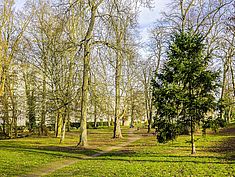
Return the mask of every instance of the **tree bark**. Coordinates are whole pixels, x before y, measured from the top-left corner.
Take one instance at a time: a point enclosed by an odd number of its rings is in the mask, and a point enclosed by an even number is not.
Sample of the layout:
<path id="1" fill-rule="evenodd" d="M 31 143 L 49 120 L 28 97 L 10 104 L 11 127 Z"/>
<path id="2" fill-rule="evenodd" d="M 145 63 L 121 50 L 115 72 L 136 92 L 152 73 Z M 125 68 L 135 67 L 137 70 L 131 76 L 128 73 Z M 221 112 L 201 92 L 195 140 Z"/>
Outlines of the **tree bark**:
<path id="1" fill-rule="evenodd" d="M 55 133 L 56 137 L 60 137 L 62 128 L 62 114 L 63 114 L 61 110 L 62 109 L 59 109 L 57 115 L 57 119 L 56 124 L 57 122 L 56 131 L 56 135 Z"/>
<path id="2" fill-rule="evenodd" d="M 194 129 L 193 124 L 191 119 L 191 148 L 192 146 L 191 154 L 196 154 L 196 150 L 194 136 Z"/>
<path id="3" fill-rule="evenodd" d="M 97 128 L 97 102 L 96 87 L 96 81 L 97 83 L 96 78 L 94 75 L 94 86 L 93 90 L 94 104 L 94 128 Z"/>
<path id="4" fill-rule="evenodd" d="M 226 77 L 228 69 L 229 69 L 227 65 L 227 61 L 225 61 L 223 67 L 223 79 L 222 83 L 221 96 L 221 101 L 220 116 L 223 120 L 224 118 L 224 113 L 223 115 L 224 112 L 222 108 L 222 106 L 224 101 L 223 98 L 224 100 L 224 95 L 226 87 L 227 80 Z"/>
<path id="5" fill-rule="evenodd" d="M 46 77 L 44 73 L 43 78 L 43 83 L 42 98 L 42 105 L 41 120 L 40 129 L 41 135 L 45 135 L 47 136 L 46 124 L 45 120 L 46 122 Z"/>
<path id="6" fill-rule="evenodd" d="M 232 61 L 230 61 L 230 67 L 231 75 L 233 90 L 233 95 L 235 98 L 235 84 L 234 73 L 232 63 Z"/>
<path id="7" fill-rule="evenodd" d="M 62 124 L 60 138 L 60 144 L 63 143 L 63 142 L 65 138 L 66 127 L 68 115 L 68 112 L 66 111 L 66 107 L 65 110 L 62 115 Z"/>
<path id="8" fill-rule="evenodd" d="M 130 128 L 133 128 L 134 126 L 134 105 L 133 100 L 133 96 L 132 94 L 132 99 L 131 112 L 131 119 Z"/>
<path id="9" fill-rule="evenodd" d="M 6 137 L 11 138 L 12 135 L 11 130 L 11 125 L 9 113 L 9 106 L 8 97 L 6 92 L 4 92 L 2 98 L 3 106 L 4 110 L 4 114 L 3 114 L 5 125 L 4 127 L 5 131 L 4 133 Z"/>
<path id="10" fill-rule="evenodd" d="M 120 90 L 121 74 L 121 63 L 122 65 L 120 51 L 117 51 L 116 62 L 115 79 L 115 111 L 114 128 L 113 134 L 113 138 L 122 138 L 121 128 L 120 123 Z M 120 46 L 120 41 L 118 41 L 119 39 L 118 40 L 117 40 L 118 46 Z"/>
<path id="11" fill-rule="evenodd" d="M 82 91 L 81 110 L 80 130 L 80 139 L 78 145 L 82 146 L 84 147 L 88 145 L 87 138 L 87 119 L 88 99 L 88 88 L 89 88 L 88 84 L 89 78 L 90 62 L 91 42 L 92 33 L 94 28 L 96 15 L 97 10 L 98 6 L 101 2 L 101 1 L 97 4 L 92 4 L 91 11 L 91 18 L 89 24 L 88 29 L 86 33 L 84 47 L 83 69 L 83 76 Z"/>

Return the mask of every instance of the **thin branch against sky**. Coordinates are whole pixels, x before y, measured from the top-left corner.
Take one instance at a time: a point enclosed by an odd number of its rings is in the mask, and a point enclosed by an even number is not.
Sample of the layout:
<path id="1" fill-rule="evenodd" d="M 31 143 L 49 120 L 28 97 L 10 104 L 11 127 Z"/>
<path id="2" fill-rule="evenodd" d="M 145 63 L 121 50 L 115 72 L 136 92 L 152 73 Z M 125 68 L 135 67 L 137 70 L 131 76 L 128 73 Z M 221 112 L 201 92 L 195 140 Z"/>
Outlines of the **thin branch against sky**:
<path id="1" fill-rule="evenodd" d="M 139 19 L 138 18 L 139 26 L 139 33 L 141 41 L 142 44 L 146 43 L 149 37 L 149 30 L 157 20 L 161 18 L 161 12 L 165 11 L 167 8 L 167 4 L 168 4 L 172 1 L 170 0 L 154 0 L 153 8 L 149 9 L 149 8 L 142 7 L 140 10 Z M 15 0 L 15 5 L 16 9 L 18 9 L 22 8 L 25 2 L 25 0 Z M 142 54 L 146 53 L 146 51 L 141 51 Z M 146 55 L 143 55 L 143 57 L 146 57 Z"/>
<path id="2" fill-rule="evenodd" d="M 170 0 L 154 0 L 154 4 L 152 9 L 144 8 L 139 9 L 141 10 L 141 11 L 139 15 L 139 33 L 141 41 L 141 45 L 145 46 L 148 41 L 149 37 L 149 31 L 153 26 L 156 21 L 161 18 L 161 13 L 167 9 L 167 4 L 168 4 L 172 1 Z M 147 59 L 148 57 L 148 52 L 146 49 L 146 47 L 142 47 L 140 50 L 140 53 L 143 59 Z"/>
<path id="3" fill-rule="evenodd" d="M 167 9 L 166 8 L 167 4 L 171 2 L 171 0 L 154 0 L 154 7 L 151 9 L 145 8 L 141 8 L 141 11 L 139 17 L 139 23 L 141 28 L 146 28 L 147 26 L 147 28 L 152 24 L 158 19 L 161 17 L 161 12 L 162 12 Z"/>
<path id="4" fill-rule="evenodd" d="M 156 20 L 160 18 L 161 14 L 166 8 L 166 5 L 172 0 L 154 0 L 154 4 L 152 9 L 144 8 L 144 7 L 140 9 L 139 20 L 139 26 L 141 29 L 145 29 L 150 27 Z M 25 0 L 15 0 L 15 6 L 17 9 L 22 8 L 25 2 Z"/>

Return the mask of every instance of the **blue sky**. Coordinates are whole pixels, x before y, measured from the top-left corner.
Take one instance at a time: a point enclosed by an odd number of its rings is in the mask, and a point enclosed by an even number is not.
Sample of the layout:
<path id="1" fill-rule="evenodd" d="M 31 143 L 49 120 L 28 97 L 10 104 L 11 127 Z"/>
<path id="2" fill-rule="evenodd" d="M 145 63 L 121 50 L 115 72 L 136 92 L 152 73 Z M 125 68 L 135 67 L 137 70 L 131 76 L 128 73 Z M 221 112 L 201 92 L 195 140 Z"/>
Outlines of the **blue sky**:
<path id="1" fill-rule="evenodd" d="M 165 8 L 166 10 L 167 4 L 169 4 L 171 0 L 153 0 L 154 4 L 154 8 L 150 9 L 146 8 L 141 8 L 141 12 L 139 16 L 139 22 L 141 27 L 146 27 L 150 25 L 159 18 L 162 11 L 164 11 Z"/>
<path id="2" fill-rule="evenodd" d="M 21 8 L 23 5 L 25 1 L 26 0 L 15 0 L 15 3 L 17 8 Z"/>
<path id="3" fill-rule="evenodd" d="M 147 28 L 152 25 L 155 20 L 160 17 L 160 13 L 163 11 L 166 6 L 171 0 L 153 0 L 154 4 L 154 8 L 152 9 L 145 8 L 141 8 L 141 11 L 139 16 L 139 20 L 140 28 Z M 21 8 L 23 5 L 25 1 L 26 0 L 15 0 L 16 6 L 17 8 Z"/>
<path id="4" fill-rule="evenodd" d="M 146 42 L 148 38 L 148 31 L 154 23 L 155 21 L 161 17 L 161 12 L 165 10 L 163 9 L 166 9 L 168 3 L 169 4 L 171 0 L 153 0 L 154 4 L 152 5 L 155 6 L 151 9 L 146 8 L 142 8 L 140 9 L 141 11 L 139 15 L 139 27 L 140 37 L 142 38 L 142 42 Z M 25 1 L 26 0 L 15 0 L 17 9 L 18 8 L 21 8 L 23 5 Z"/>
<path id="5" fill-rule="evenodd" d="M 161 12 L 165 11 L 167 8 L 167 4 L 168 4 L 173 0 L 153 0 L 154 2 L 154 7 L 151 9 L 145 8 L 141 8 L 141 11 L 139 15 L 139 29 L 141 40 L 143 47 L 141 47 L 139 51 L 141 55 L 142 59 L 143 59 L 147 60 L 149 55 L 148 51 L 145 46 L 149 38 L 149 31 L 156 21 L 161 18 Z"/>
<path id="6" fill-rule="evenodd" d="M 142 42 L 146 42 L 148 38 L 149 34 L 148 35 L 148 30 L 153 26 L 154 22 L 161 17 L 161 12 L 162 12 L 167 9 L 167 4 L 168 4 L 173 0 L 153 0 L 154 4 L 154 7 L 151 9 L 145 8 L 141 8 L 141 11 L 139 15 L 139 27 L 140 35 L 142 39 Z"/>

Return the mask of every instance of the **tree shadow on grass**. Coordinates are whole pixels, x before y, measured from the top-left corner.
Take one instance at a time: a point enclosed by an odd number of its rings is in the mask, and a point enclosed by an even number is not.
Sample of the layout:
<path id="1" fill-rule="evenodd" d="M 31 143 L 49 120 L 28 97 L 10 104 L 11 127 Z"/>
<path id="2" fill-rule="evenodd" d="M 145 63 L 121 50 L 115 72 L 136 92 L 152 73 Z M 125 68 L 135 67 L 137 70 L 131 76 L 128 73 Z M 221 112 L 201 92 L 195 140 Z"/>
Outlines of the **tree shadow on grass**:
<path id="1" fill-rule="evenodd" d="M 144 158 L 177 158 L 193 159 L 191 160 L 198 159 L 211 159 L 220 160 L 224 160 L 225 158 L 221 156 L 215 157 L 217 156 L 212 156 L 206 155 L 208 156 L 203 156 L 185 155 L 175 155 L 171 154 L 153 153 L 143 153 L 139 154 L 136 152 L 129 150 L 119 150 L 121 151 L 117 151 L 106 153 L 103 155 L 101 156 L 106 157 L 128 157 L 133 158 L 131 157 Z"/>
<path id="2" fill-rule="evenodd" d="M 91 156 L 94 154 L 100 153 L 102 151 L 98 149 L 86 148 L 84 148 L 72 146 L 48 146 L 30 147 L 21 146 L 15 147 L 10 146 L 4 145 L 6 146 L 0 146 L 0 150 L 1 149 L 12 151 L 18 151 L 23 152 L 21 151 L 27 152 L 40 153 L 54 156 L 61 157 L 61 156 L 69 158 L 75 158 L 82 159 L 82 156 Z"/>
<path id="3" fill-rule="evenodd" d="M 70 158 L 81 159 L 85 160 L 87 156 L 88 157 L 93 157 L 88 160 L 109 160 L 116 161 L 139 162 L 150 162 L 183 163 L 187 162 L 190 163 L 213 164 L 235 164 L 235 154 L 234 156 L 235 148 L 235 127 L 229 130 L 225 129 L 218 133 L 224 137 L 224 141 L 221 141 L 213 147 L 204 148 L 200 148 L 201 151 L 215 152 L 223 154 L 219 157 L 211 156 L 192 156 L 188 155 L 188 156 L 165 154 L 160 153 L 162 152 L 156 153 L 151 153 L 145 152 L 138 153 L 138 151 L 127 149 L 136 146 L 135 144 L 130 144 L 126 146 L 126 149 L 118 149 L 108 152 L 104 152 L 97 148 L 84 148 L 72 146 L 28 146 L 24 143 L 22 146 L 14 144 L 13 145 L 6 142 L 4 144 L 0 145 L 0 149 L 7 149 L 13 151 L 21 151 L 39 153 L 46 154 L 58 157 Z M 155 146 L 156 144 L 152 142 L 151 146 Z M 93 156 L 96 154 L 100 154 L 101 155 Z M 146 144 L 147 147 L 150 144 Z M 84 159 L 84 155 L 86 156 Z"/>
<path id="4" fill-rule="evenodd" d="M 141 154 L 141 155 L 131 150 L 118 150 L 120 151 L 109 152 L 93 158 L 88 160 L 109 161 L 114 161 L 134 163 L 134 162 L 149 163 L 149 162 L 154 163 L 185 163 L 204 164 L 235 164 L 235 161 L 229 161 L 224 158 L 225 157 L 204 156 L 190 156 L 164 155 L 160 154 L 160 153 L 154 156 L 151 156 L 151 154 Z"/>
<path id="5" fill-rule="evenodd" d="M 209 155 L 182 155 L 168 154 L 164 154 L 160 152 L 148 153 L 150 152 L 143 152 L 139 153 L 131 150 L 122 150 L 118 151 L 114 151 L 107 153 L 103 154 L 97 159 L 95 160 L 110 160 L 138 162 L 154 162 L 179 163 L 183 163 L 188 162 L 186 163 L 207 164 L 235 164 L 235 161 L 234 154 L 229 156 L 228 155 L 226 156 L 222 154 L 217 156 Z M 222 144 L 222 145 L 226 144 L 228 146 L 223 146 L 216 144 L 216 146 L 212 147 L 205 147 L 203 146 L 198 149 L 198 151 L 201 151 L 216 152 L 213 150 L 218 149 L 220 153 L 233 152 L 235 152 L 235 137 L 228 137 L 223 141 L 218 142 Z M 132 147 L 132 144 L 127 146 Z M 233 143 L 230 142 L 232 141 Z"/>
<path id="6" fill-rule="evenodd" d="M 224 141 L 220 142 L 218 145 L 211 148 L 209 148 L 205 149 L 209 152 L 215 152 L 220 154 L 226 157 L 226 159 L 230 160 L 234 160 L 235 162 L 235 137 L 226 137 Z"/>
<path id="7" fill-rule="evenodd" d="M 203 164 L 235 164 L 235 162 L 233 161 L 223 161 L 225 162 L 217 161 L 205 161 L 189 160 L 182 160 L 180 159 L 178 160 L 174 158 L 170 159 L 163 160 L 159 159 L 129 159 L 115 158 L 111 159 L 113 158 L 106 158 L 102 157 L 104 158 L 98 157 L 100 158 L 93 158 L 88 160 L 98 160 L 102 161 L 106 160 L 111 161 L 116 161 L 131 162 L 129 163 L 134 162 L 141 162 L 146 163 L 144 162 L 150 163 L 148 162 L 155 163 L 186 163 Z"/>
<path id="8" fill-rule="evenodd" d="M 98 149 L 86 148 L 82 148 L 71 146 L 51 146 L 29 147 L 19 147 L 1 146 L 0 148 L 2 148 L 14 151 L 21 151 L 35 153 L 40 153 L 60 158 L 60 157 L 77 159 L 86 160 L 83 155 L 90 157 L 89 160 L 99 160 L 103 161 L 106 160 L 112 161 L 135 162 L 139 162 L 143 163 L 147 162 L 156 163 L 184 163 L 207 164 L 235 164 L 234 158 L 229 160 L 223 157 L 205 156 L 196 156 L 168 155 L 164 155 L 160 153 L 159 154 L 143 153 L 140 154 L 132 150 L 128 150 L 124 149 L 113 151 L 102 153 L 102 151 Z M 96 154 L 101 154 L 97 156 L 92 156 Z M 228 150 L 226 148 L 226 153 Z"/>
<path id="9" fill-rule="evenodd" d="M 227 128 L 225 128 L 219 131 L 218 135 L 220 135 L 224 137 L 223 141 L 218 142 L 218 144 L 217 145 L 207 149 L 208 152 L 214 152 L 218 153 L 222 155 L 228 160 L 235 161 L 235 126 L 233 125 L 231 125 Z"/>

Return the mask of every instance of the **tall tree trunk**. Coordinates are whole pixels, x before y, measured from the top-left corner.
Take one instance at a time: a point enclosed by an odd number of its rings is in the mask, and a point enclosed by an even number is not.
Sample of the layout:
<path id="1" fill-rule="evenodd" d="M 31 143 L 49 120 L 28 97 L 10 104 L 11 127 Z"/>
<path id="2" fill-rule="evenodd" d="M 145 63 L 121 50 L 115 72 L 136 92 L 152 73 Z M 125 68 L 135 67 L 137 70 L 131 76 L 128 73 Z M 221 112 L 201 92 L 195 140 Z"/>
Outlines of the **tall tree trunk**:
<path id="1" fill-rule="evenodd" d="M 94 128 L 97 128 L 97 102 L 96 87 L 96 81 L 97 83 L 96 78 L 94 75 L 94 86 L 93 90 L 94 104 Z"/>
<path id="2" fill-rule="evenodd" d="M 196 154 L 195 140 L 194 137 L 195 126 L 193 121 L 193 117 L 191 115 L 190 122 L 191 136 L 191 154 Z M 190 99 L 192 104 L 192 97 L 190 96 L 191 98 Z M 193 95 L 191 93 L 191 92 L 190 90 L 190 95 Z M 192 111 L 191 109 L 190 113 Z"/>
<path id="3" fill-rule="evenodd" d="M 43 78 L 43 84 L 42 99 L 42 107 L 41 118 L 40 131 L 42 135 L 47 135 L 46 124 L 45 120 L 46 122 L 46 77 L 44 73 Z"/>
<path id="4" fill-rule="evenodd" d="M 149 115 L 148 122 L 148 128 L 147 133 L 150 133 L 151 131 L 151 125 L 152 121 L 150 117 L 150 113 Z"/>
<path id="5" fill-rule="evenodd" d="M 192 115 L 193 115 L 193 111 L 196 111 L 191 107 L 190 106 L 189 111 L 191 118 L 190 116 L 190 121 L 191 137 L 191 149 L 192 147 L 191 152 L 191 154 L 196 154 L 196 149 L 195 144 L 194 133 L 195 129 L 194 118 Z M 193 94 L 192 83 L 190 79 L 189 84 L 189 91 L 188 89 L 190 96 L 190 104 L 191 106 L 193 102 L 193 98 L 192 96 Z M 189 78 L 191 78 L 190 76 Z"/>
<path id="6" fill-rule="evenodd" d="M 62 125 L 61 130 L 60 134 L 61 132 L 60 137 L 60 143 L 64 143 L 63 142 L 65 138 L 66 126 L 67 123 L 68 113 L 66 110 L 66 107 L 65 110 L 62 115 Z"/>
<path id="7" fill-rule="evenodd" d="M 229 68 L 227 64 L 227 62 L 226 60 L 223 66 L 223 79 L 222 83 L 221 96 L 221 101 L 220 116 L 223 120 L 224 118 L 224 111 L 222 107 L 224 102 L 224 99 L 223 101 L 225 92 L 227 80 L 226 78 L 227 72 Z"/>
<path id="8" fill-rule="evenodd" d="M 59 109 L 57 115 L 57 119 L 56 124 L 57 122 L 56 131 L 56 137 L 60 137 L 63 124 L 62 120 L 63 122 L 62 114 L 63 114 L 61 109 Z"/>
<path id="9" fill-rule="evenodd" d="M 70 109 L 68 105 L 67 112 L 68 112 L 67 115 L 68 113 L 67 120 L 67 131 L 70 132 L 70 127 L 71 129 L 70 122 L 71 124 L 70 115 Z"/>
<path id="10" fill-rule="evenodd" d="M 191 154 L 196 154 L 196 150 L 194 136 L 194 128 L 192 120 L 191 121 L 191 146 L 192 150 L 191 148 Z"/>
<path id="11" fill-rule="evenodd" d="M 66 127 L 67 122 L 68 121 L 64 120 L 61 132 L 60 140 L 60 144 L 64 142 L 65 137 Z"/>
<path id="12" fill-rule="evenodd" d="M 55 118 L 54 127 L 54 134 L 56 138 L 58 134 L 58 111 L 55 111 L 54 114 L 54 120 Z"/>
<path id="13" fill-rule="evenodd" d="M 111 123 L 110 122 L 110 118 L 108 114 L 108 126 L 109 128 Z"/>
<path id="14" fill-rule="evenodd" d="M 148 100 L 148 96 L 146 96 L 147 94 L 147 90 L 145 87 L 145 103 L 146 113 L 148 124 L 148 128 L 147 133 L 150 133 L 151 127 L 151 123 L 150 125 L 151 122 L 149 114 L 149 107 L 148 103 L 149 105 Z"/>
<path id="15" fill-rule="evenodd" d="M 17 128 L 17 117 L 16 110 L 17 112 L 16 107 L 16 105 L 15 100 L 12 100 L 12 122 L 14 129 L 14 138 L 17 138 L 17 133 L 18 135 Z"/>
<path id="16" fill-rule="evenodd" d="M 27 117 L 28 115 L 29 126 L 29 128 L 28 126 L 30 132 L 35 132 L 36 123 L 35 110 L 35 106 L 36 102 L 35 104 L 34 88 L 32 88 L 32 81 L 35 81 L 33 80 L 32 80 L 28 73 L 23 73 L 24 82 L 25 88 L 26 100 L 28 112 Z"/>
<path id="17" fill-rule="evenodd" d="M 232 112 L 232 108 L 231 104 L 228 108 L 227 122 L 230 123 Z"/>
<path id="18" fill-rule="evenodd" d="M 4 110 L 3 114 L 5 125 L 5 131 L 4 133 L 6 137 L 11 138 L 11 127 L 10 123 L 11 124 L 10 120 L 9 111 L 9 106 L 8 97 L 6 92 L 4 92 L 2 98 L 3 106 Z"/>
<path id="19" fill-rule="evenodd" d="M 149 96 L 148 92 L 149 92 L 148 86 L 149 82 L 148 84 L 147 72 L 146 74 L 147 71 L 143 71 L 144 81 L 144 87 L 145 103 L 145 107 L 146 113 L 148 124 L 148 128 L 147 133 L 150 133 L 151 129 L 151 124 L 149 108 L 150 107 L 149 104 Z"/>
<path id="20" fill-rule="evenodd" d="M 108 127 L 110 127 L 110 119 L 109 108 L 106 107 L 108 106 L 105 106 L 107 111 L 108 108 L 107 117 L 108 123 Z"/>
<path id="21" fill-rule="evenodd" d="M 149 114 L 148 127 L 148 133 L 150 133 L 152 126 L 151 128 L 152 124 L 152 118 L 153 108 L 152 95 L 154 93 L 150 92 L 151 95 L 149 99 Z"/>
<path id="22" fill-rule="evenodd" d="M 232 63 L 230 60 L 230 66 L 231 76 L 233 89 L 233 95 L 235 98 L 235 79 L 234 81 L 235 77 L 234 79 L 234 73 Z"/>
<path id="23" fill-rule="evenodd" d="M 6 122 L 4 118 L 3 120 L 3 124 L 2 125 L 3 129 L 3 133 L 6 139 Z"/>
<path id="24" fill-rule="evenodd" d="M 113 138 L 122 138 L 121 128 L 120 123 L 120 91 L 121 73 L 121 68 L 122 64 L 121 60 L 122 55 L 121 57 L 120 51 L 117 51 L 116 62 L 115 80 L 115 94 L 116 92 L 115 99 L 115 114 L 114 125 Z M 119 38 L 117 41 L 119 48 L 121 48 Z"/>
<path id="25" fill-rule="evenodd" d="M 234 72 L 232 64 L 232 60 L 230 57 L 230 68 L 232 83 L 233 93 L 232 102 L 234 105 L 235 97 L 235 81 L 234 78 L 235 80 L 234 76 Z M 233 112 L 232 105 L 230 105 L 230 118 L 232 118 Z"/>
<path id="26" fill-rule="evenodd" d="M 133 128 L 134 126 L 134 105 L 132 101 L 131 110 L 131 119 L 130 128 Z"/>
<path id="27" fill-rule="evenodd" d="M 96 105 L 95 103 L 95 107 L 94 110 L 95 108 L 94 113 L 94 127 L 97 128 L 97 110 Z"/>
<path id="28" fill-rule="evenodd" d="M 131 119 L 130 128 L 133 128 L 134 126 L 134 111 L 135 107 L 134 98 L 133 90 L 131 87 Z"/>
<path id="29" fill-rule="evenodd" d="M 80 139 L 78 145 L 82 146 L 84 147 L 88 145 L 87 138 L 87 119 L 88 99 L 88 87 L 89 89 L 88 83 L 89 79 L 90 61 L 91 43 L 92 33 L 94 28 L 96 15 L 97 10 L 98 6 L 102 1 L 100 1 L 97 5 L 92 4 L 91 11 L 91 16 L 87 32 L 85 38 L 84 49 L 83 68 L 83 76 L 82 91 L 81 110 L 80 130 Z"/>
<path id="30" fill-rule="evenodd" d="M 82 146 L 87 146 L 87 117 L 88 99 L 88 86 L 89 74 L 89 70 L 90 60 L 88 50 L 86 54 L 85 52 L 84 64 L 83 75 L 82 95 L 81 108 L 81 112 L 80 129 L 80 133 L 81 131 L 80 138 L 80 142 L 78 144 Z M 88 47 L 87 49 L 89 50 Z"/>

